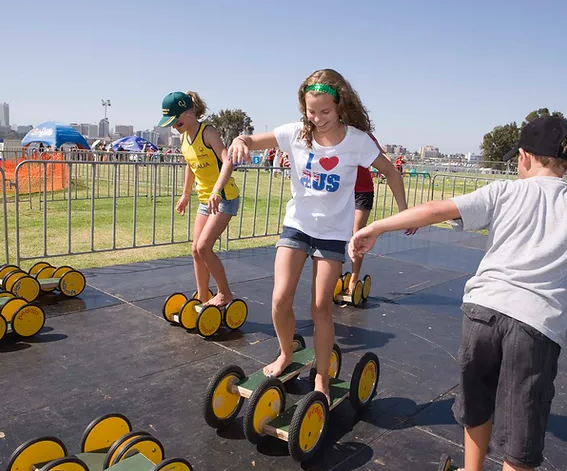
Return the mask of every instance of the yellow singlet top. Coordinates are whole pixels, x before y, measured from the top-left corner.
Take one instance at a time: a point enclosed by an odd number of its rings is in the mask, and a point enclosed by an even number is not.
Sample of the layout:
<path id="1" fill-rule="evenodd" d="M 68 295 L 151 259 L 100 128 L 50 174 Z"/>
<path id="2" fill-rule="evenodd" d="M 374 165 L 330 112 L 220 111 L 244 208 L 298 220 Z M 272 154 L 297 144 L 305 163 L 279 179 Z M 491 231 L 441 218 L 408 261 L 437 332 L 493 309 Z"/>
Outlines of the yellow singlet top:
<path id="1" fill-rule="evenodd" d="M 186 132 L 182 136 L 182 143 L 181 150 L 186 161 L 195 175 L 195 179 L 199 201 L 203 203 L 207 203 L 210 195 L 219 176 L 222 165 L 221 157 L 216 155 L 215 151 L 204 143 L 203 137 L 203 133 L 207 126 L 207 123 L 200 123 L 198 131 L 193 142 L 191 144 Z M 234 179 L 231 175 L 225 187 L 221 192 L 222 198 L 226 200 L 233 200 L 239 196 L 239 189 L 235 183 Z"/>

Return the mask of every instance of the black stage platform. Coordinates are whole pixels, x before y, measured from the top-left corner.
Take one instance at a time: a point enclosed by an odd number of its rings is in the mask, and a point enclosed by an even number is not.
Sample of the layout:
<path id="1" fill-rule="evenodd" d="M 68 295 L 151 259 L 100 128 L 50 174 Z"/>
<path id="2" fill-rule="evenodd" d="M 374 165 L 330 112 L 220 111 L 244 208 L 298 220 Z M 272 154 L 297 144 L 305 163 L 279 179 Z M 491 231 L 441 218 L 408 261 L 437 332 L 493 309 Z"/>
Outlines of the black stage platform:
<path id="1" fill-rule="evenodd" d="M 436 470 L 442 453 L 449 453 L 462 463 L 462 429 L 455 423 L 451 412 L 458 375 L 457 361 L 462 313 L 459 308 L 464 285 L 482 258 L 485 236 L 427 227 L 411 238 L 395 232 L 380 239 L 365 261 L 362 273 L 372 275 L 372 292 L 365 306 L 359 309 L 335 306 L 336 340 L 343 350 L 343 376 L 348 379 L 358 359 L 367 351 L 374 351 L 381 360 L 381 375 L 376 396 L 369 411 L 356 418 L 348 401 L 333 411 L 326 451 L 311 463 L 298 464 L 290 458 L 285 442 L 274 440 L 259 448 L 245 440 L 241 425 L 244 407 L 233 428 L 218 432 L 206 426 L 202 411 L 203 394 L 210 377 L 223 365 L 237 363 L 249 374 L 273 358 L 277 345 L 270 312 L 275 250 L 271 247 L 221 253 L 235 295 L 248 301 L 250 317 L 240 332 L 220 335 L 208 341 L 165 322 L 160 314 L 165 298 L 174 291 L 190 292 L 195 288 L 190 257 L 85 270 L 88 286 L 79 299 L 42 298 L 48 318 L 43 332 L 31 342 L 4 341 L 0 346 L 0 469 L 4 469 L 13 450 L 23 441 L 43 435 L 53 435 L 63 439 L 71 453 L 77 453 L 82 433 L 90 420 L 109 412 L 121 412 L 131 419 L 135 430 L 148 430 L 164 444 L 167 456 L 186 457 L 197 470 Z M 547 436 L 544 470 L 567 470 L 567 394 L 567 371 L 562 360 L 556 384 L 556 394 Z M 312 346 L 312 322 L 309 314 L 311 265 L 308 261 L 294 302 L 298 329 Z M 485 469 L 501 469 L 500 456 L 492 452 Z"/>

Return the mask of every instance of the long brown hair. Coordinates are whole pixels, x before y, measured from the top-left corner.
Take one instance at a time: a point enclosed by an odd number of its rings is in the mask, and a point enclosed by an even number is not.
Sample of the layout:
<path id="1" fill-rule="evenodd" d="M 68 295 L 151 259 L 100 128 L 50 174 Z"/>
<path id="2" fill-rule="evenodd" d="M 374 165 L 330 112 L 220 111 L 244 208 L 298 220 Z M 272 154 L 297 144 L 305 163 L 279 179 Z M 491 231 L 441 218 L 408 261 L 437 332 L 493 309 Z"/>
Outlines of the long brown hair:
<path id="1" fill-rule="evenodd" d="M 311 148 L 315 126 L 307 117 L 305 99 L 305 87 L 314 83 L 324 84 L 329 86 L 336 90 L 337 94 L 335 101 L 337 105 L 337 112 L 342 122 L 347 125 L 352 126 L 364 132 L 369 132 L 373 131 L 373 127 L 366 109 L 363 105 L 358 94 L 341 74 L 332 69 L 322 69 L 314 72 L 303 82 L 299 90 L 298 95 L 302 115 L 303 129 L 299 137 L 304 139 L 308 148 Z M 321 92 L 309 92 L 312 93 L 323 93 Z"/>
<path id="2" fill-rule="evenodd" d="M 192 109 L 197 119 L 200 120 L 204 117 L 207 109 L 207 105 L 197 93 L 193 91 L 186 91 L 185 93 L 191 97 L 193 102 L 193 107 Z"/>

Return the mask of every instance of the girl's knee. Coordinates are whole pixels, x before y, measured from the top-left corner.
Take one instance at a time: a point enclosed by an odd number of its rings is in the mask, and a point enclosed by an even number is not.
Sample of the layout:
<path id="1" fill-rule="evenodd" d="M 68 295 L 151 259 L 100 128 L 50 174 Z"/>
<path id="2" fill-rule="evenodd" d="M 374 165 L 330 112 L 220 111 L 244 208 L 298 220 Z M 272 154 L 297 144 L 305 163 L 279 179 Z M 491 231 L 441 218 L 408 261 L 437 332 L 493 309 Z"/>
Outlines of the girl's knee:
<path id="1" fill-rule="evenodd" d="M 288 295 L 284 292 L 274 292 L 272 298 L 272 310 L 275 312 L 282 312 L 291 310 L 293 305 L 293 296 Z"/>
<path id="2" fill-rule="evenodd" d="M 212 251 L 212 246 L 205 241 L 201 241 L 197 242 L 196 250 L 198 255 L 202 258 L 206 258 L 211 255 Z"/>
<path id="3" fill-rule="evenodd" d="M 192 245 L 192 254 L 193 258 L 199 258 L 199 254 L 197 244 L 197 242 L 194 242 Z"/>
<path id="4" fill-rule="evenodd" d="M 312 306 L 312 317 L 315 323 L 316 322 L 320 321 L 324 322 L 332 320 L 332 307 L 330 302 L 324 301 L 318 302 L 316 299 Z"/>

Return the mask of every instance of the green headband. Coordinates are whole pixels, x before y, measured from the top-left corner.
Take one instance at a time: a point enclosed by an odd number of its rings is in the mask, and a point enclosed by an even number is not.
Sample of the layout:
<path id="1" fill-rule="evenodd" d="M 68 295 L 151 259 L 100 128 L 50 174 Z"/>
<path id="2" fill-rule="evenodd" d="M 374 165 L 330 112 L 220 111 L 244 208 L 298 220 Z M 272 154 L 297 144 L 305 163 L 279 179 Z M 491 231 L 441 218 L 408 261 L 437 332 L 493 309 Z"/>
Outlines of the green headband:
<path id="1" fill-rule="evenodd" d="M 318 83 L 311 85 L 307 86 L 304 91 L 306 93 L 310 91 L 313 91 L 325 93 L 332 95 L 335 99 L 337 96 L 337 91 L 329 85 Z"/>

